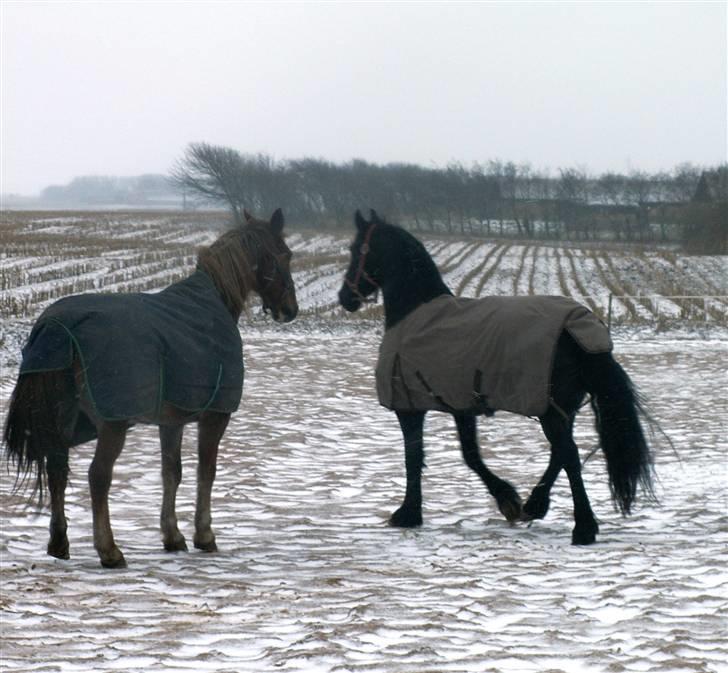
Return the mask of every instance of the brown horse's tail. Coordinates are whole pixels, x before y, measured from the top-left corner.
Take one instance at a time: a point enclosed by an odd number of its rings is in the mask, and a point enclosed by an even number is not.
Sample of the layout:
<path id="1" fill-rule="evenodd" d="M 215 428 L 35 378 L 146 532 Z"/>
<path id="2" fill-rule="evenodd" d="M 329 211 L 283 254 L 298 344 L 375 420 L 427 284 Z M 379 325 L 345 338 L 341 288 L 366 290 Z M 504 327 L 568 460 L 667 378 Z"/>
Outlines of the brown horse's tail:
<path id="1" fill-rule="evenodd" d="M 3 442 L 8 463 L 13 462 L 17 468 L 16 489 L 23 485 L 31 474 L 35 472 L 35 481 L 32 498 L 37 495 L 37 502 L 39 509 L 43 505 L 46 482 L 46 469 L 50 463 L 54 470 L 68 471 L 68 447 L 64 440 L 59 427 L 59 410 L 62 398 L 59 394 L 65 386 L 65 372 L 61 371 L 23 374 L 19 377 L 12 395 L 3 434 Z"/>

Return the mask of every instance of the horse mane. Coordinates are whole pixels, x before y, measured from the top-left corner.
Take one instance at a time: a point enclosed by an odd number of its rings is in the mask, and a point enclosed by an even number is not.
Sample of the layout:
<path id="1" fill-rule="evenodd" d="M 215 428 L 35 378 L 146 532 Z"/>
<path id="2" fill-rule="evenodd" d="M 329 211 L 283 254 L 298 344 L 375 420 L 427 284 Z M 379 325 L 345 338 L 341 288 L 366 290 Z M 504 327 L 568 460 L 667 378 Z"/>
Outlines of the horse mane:
<path id="1" fill-rule="evenodd" d="M 260 253 L 274 255 L 275 251 L 273 237 L 268 227 L 254 221 L 227 231 L 209 246 L 202 247 L 198 252 L 197 268 L 208 274 L 213 281 L 224 303 L 233 316 L 238 317 L 245 307 L 249 293 L 255 288 L 256 274 Z"/>
<path id="2" fill-rule="evenodd" d="M 378 225 L 383 226 L 382 230 L 389 239 L 397 248 L 401 256 L 397 267 L 399 271 L 403 272 L 415 273 L 418 277 L 419 281 L 429 288 L 437 288 L 439 293 L 451 293 L 444 282 L 440 271 L 431 255 L 423 243 L 404 227 L 379 218 Z"/>

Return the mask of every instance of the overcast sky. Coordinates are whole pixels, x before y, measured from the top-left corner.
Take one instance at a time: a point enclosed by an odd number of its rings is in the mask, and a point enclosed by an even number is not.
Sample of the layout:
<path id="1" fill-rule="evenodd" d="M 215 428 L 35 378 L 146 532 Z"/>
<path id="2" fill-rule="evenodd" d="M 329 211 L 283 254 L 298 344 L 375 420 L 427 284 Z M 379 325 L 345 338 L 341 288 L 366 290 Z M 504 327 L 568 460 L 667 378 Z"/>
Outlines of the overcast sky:
<path id="1" fill-rule="evenodd" d="M 356 157 L 380 163 L 397 161 L 431 165 L 499 159 L 530 163 L 536 168 L 583 167 L 591 172 L 671 169 L 682 161 L 711 165 L 726 161 L 727 2 L 644 3 L 268 2 L 42 2 L 1 0 L 2 62 L 2 193 L 34 194 L 50 184 L 64 184 L 80 174 L 127 175 L 167 173 L 189 142 L 204 141 L 281 159 L 311 156 L 342 162 Z"/>

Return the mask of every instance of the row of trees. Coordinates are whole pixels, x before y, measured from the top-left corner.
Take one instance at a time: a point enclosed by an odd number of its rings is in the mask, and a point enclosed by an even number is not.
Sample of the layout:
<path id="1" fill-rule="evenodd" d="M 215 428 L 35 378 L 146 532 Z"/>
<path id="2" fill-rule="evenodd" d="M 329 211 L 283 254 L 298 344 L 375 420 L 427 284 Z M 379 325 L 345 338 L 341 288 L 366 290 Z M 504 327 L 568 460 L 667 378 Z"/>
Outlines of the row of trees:
<path id="1" fill-rule="evenodd" d="M 491 161 L 466 167 L 456 162 L 442 168 L 403 164 L 378 165 L 360 160 L 340 164 L 313 158 L 277 161 L 266 155 L 247 155 L 230 148 L 202 143 L 190 144 L 172 172 L 172 180 L 188 199 L 209 204 L 225 204 L 240 222 L 244 208 L 265 213 L 282 206 L 290 221 L 301 225 L 349 227 L 354 209 L 373 207 L 393 220 L 420 231 L 445 231 L 472 234 L 551 238 L 555 239 L 682 240 L 690 228 L 690 212 L 704 168 L 685 163 L 668 173 L 649 174 L 638 170 L 627 174 L 607 173 L 595 177 L 578 168 L 561 169 L 555 175 L 511 162 Z M 726 165 L 713 171 L 728 174 Z"/>
<path id="2" fill-rule="evenodd" d="M 129 205 L 133 206 L 178 204 L 180 200 L 175 184 L 171 183 L 168 176 L 156 174 L 146 174 L 132 177 L 104 176 L 83 176 L 75 178 L 67 185 L 52 185 L 45 188 L 40 192 L 39 203 L 60 206 Z"/>

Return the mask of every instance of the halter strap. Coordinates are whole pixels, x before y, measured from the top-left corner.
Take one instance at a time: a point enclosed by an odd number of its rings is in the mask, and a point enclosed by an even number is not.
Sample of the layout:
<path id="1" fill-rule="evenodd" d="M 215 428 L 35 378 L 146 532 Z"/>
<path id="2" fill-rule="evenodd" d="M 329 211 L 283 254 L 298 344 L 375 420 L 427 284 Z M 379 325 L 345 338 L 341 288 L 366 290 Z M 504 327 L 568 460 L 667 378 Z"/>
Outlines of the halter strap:
<path id="1" fill-rule="evenodd" d="M 364 268 L 366 261 L 366 257 L 370 250 L 370 243 L 372 235 L 377 223 L 371 223 L 365 234 L 364 241 L 360 248 L 360 254 L 359 262 L 353 282 L 346 277 L 345 283 L 360 302 L 365 303 L 372 303 L 377 301 L 376 296 L 372 298 L 367 298 L 362 295 L 358 287 L 360 280 L 363 278 L 372 285 L 373 285 L 378 292 L 380 288 L 379 284 L 366 272 Z"/>

